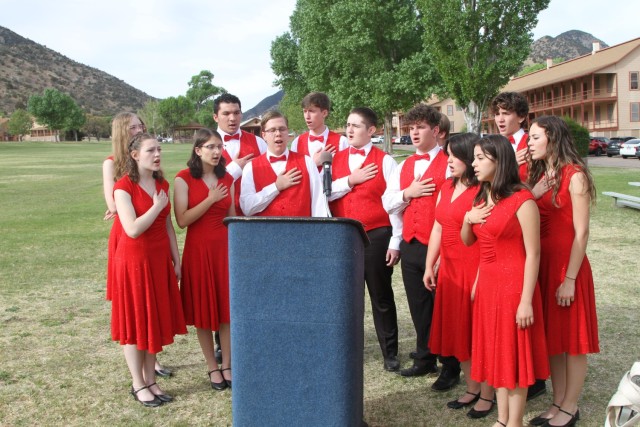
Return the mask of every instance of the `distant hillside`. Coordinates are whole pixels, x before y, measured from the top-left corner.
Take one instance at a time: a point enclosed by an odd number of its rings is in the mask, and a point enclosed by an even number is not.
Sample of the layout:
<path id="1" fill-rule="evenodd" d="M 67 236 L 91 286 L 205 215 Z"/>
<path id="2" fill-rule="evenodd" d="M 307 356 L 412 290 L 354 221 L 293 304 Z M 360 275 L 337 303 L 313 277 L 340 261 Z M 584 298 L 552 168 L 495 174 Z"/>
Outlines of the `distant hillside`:
<path id="1" fill-rule="evenodd" d="M 284 91 L 280 90 L 274 94 L 265 98 L 252 108 L 248 110 L 243 112 L 243 120 L 247 120 L 256 117 L 260 117 L 266 112 L 277 107 L 284 95 Z"/>
<path id="2" fill-rule="evenodd" d="M 531 48 L 531 52 L 524 65 L 530 65 L 536 63 L 545 63 L 547 58 L 555 59 L 560 58 L 567 60 L 592 52 L 593 42 L 599 42 L 601 48 L 609 47 L 606 43 L 590 34 L 579 30 L 572 30 L 563 33 L 554 38 L 550 36 L 545 36 L 533 42 Z"/>
<path id="3" fill-rule="evenodd" d="M 113 115 L 122 110 L 136 110 L 143 107 L 146 102 L 154 98 L 115 77 L 97 69 L 76 62 L 57 52 L 23 37 L 0 25 L 0 113 L 10 114 L 18 107 L 25 108 L 28 98 L 32 95 L 41 93 L 45 88 L 52 87 L 69 94 L 87 112 L 97 115 Z"/>

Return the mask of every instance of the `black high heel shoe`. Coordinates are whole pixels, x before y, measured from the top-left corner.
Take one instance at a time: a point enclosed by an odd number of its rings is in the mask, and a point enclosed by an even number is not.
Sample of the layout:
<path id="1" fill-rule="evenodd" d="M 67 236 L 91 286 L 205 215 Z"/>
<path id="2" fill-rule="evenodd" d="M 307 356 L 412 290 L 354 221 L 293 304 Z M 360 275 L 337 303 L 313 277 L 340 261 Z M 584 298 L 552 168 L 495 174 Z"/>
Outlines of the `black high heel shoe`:
<path id="1" fill-rule="evenodd" d="M 171 395 L 165 394 L 156 394 L 152 392 L 156 397 L 164 403 L 167 403 L 173 401 L 174 399 Z M 147 386 L 149 388 L 157 384 L 155 382 Z"/>
<path id="2" fill-rule="evenodd" d="M 574 414 L 573 414 L 560 408 L 559 407 L 559 411 L 562 412 L 571 417 L 570 420 L 566 423 L 562 425 L 557 425 L 550 424 L 550 420 L 548 420 L 541 426 L 544 427 L 570 427 L 574 426 L 579 419 L 579 410 L 578 408 Z"/>
<path id="3" fill-rule="evenodd" d="M 154 394 L 154 399 L 149 401 L 144 401 L 139 399 L 137 395 L 137 393 L 145 389 L 149 389 L 149 386 L 145 386 L 140 388 L 136 391 L 132 385 L 130 392 L 134 399 L 142 404 L 143 406 L 148 407 L 156 407 L 160 406 L 163 402 L 156 396 Z"/>
<path id="4" fill-rule="evenodd" d="M 547 422 L 550 418 L 543 417 L 540 415 L 529 421 L 529 425 L 537 426 L 541 426 Z M 552 406 L 556 407 L 556 408 L 560 409 L 560 406 L 553 403 Z"/>
<path id="5" fill-rule="evenodd" d="M 231 371 L 231 368 L 225 368 L 220 370 L 224 380 L 230 389 L 231 387 L 232 389 L 232 380 L 228 380 L 224 378 L 224 376 L 223 372 L 229 370 L 227 371 Z"/>
<path id="6" fill-rule="evenodd" d="M 495 405 L 495 400 L 491 400 L 483 398 L 484 397 L 479 397 L 479 400 L 490 402 L 491 404 L 490 408 L 486 410 L 476 410 L 475 408 L 471 408 L 467 413 L 467 417 L 474 419 L 483 418 L 487 416 L 493 409 Z"/>
<path id="7" fill-rule="evenodd" d="M 226 389 L 229 386 L 223 376 L 223 378 L 222 382 L 216 383 L 218 382 L 211 381 L 211 374 L 215 372 L 221 372 L 221 370 L 219 369 L 215 369 L 213 370 L 208 372 L 209 380 L 213 389 L 219 391 Z"/>
<path id="8" fill-rule="evenodd" d="M 480 397 L 480 392 L 479 392 L 475 394 L 468 391 L 466 391 L 465 394 L 469 394 L 475 397 L 471 400 L 467 402 L 461 402 L 457 399 L 449 402 L 447 403 L 447 407 L 453 409 L 460 409 L 476 402 Z"/>

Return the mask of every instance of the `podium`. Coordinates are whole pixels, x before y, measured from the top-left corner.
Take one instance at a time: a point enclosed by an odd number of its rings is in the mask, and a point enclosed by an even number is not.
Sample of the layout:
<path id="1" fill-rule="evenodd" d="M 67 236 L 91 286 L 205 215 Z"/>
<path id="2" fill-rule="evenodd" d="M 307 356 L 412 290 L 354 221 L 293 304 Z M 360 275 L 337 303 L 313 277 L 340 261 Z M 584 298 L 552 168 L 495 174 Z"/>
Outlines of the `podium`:
<path id="1" fill-rule="evenodd" d="M 231 356 L 233 372 L 232 410 L 234 426 L 363 426 L 364 266 L 364 248 L 369 241 L 360 222 L 343 218 L 254 217 L 232 217 L 225 219 L 229 234 L 230 304 L 231 316 Z"/>

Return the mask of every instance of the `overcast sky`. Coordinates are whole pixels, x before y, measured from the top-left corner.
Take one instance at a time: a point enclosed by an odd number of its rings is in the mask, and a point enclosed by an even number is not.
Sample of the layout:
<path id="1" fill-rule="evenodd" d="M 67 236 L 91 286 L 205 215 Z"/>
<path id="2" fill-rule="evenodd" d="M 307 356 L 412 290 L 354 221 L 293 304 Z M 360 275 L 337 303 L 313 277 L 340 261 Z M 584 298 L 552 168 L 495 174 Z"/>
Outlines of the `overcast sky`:
<path id="1" fill-rule="evenodd" d="M 221 2 L 217 0 L 0 0 L 0 24 L 22 36 L 44 45 L 78 62 L 100 69 L 157 98 L 185 95 L 191 77 L 206 69 L 215 73 L 214 83 L 239 96 L 245 111 L 279 89 L 272 86 L 275 77 L 270 68 L 270 47 L 273 39 L 288 30 L 289 18 L 295 6 L 295 0 L 241 0 Z M 548 9 L 541 13 L 538 26 L 534 31 L 534 40 L 546 35 L 555 36 L 572 29 L 585 31 L 611 45 L 640 37 L 640 26 L 636 23 L 640 13 L 640 0 L 584 0 L 580 1 L 552 0 Z"/>

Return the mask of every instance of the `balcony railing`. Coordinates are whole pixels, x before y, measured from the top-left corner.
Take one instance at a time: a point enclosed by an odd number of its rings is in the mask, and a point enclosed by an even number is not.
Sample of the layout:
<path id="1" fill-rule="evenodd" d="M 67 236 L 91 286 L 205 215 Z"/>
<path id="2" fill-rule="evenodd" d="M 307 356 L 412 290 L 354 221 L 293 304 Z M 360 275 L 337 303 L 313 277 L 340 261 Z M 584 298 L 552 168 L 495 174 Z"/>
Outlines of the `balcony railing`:
<path id="1" fill-rule="evenodd" d="M 590 90 L 576 92 L 570 94 L 551 98 L 535 102 L 530 102 L 530 110 L 534 111 L 536 110 L 554 107 L 559 107 L 591 101 L 596 100 L 604 100 L 617 97 L 617 91 L 612 89 L 612 91 L 600 89 Z"/>

